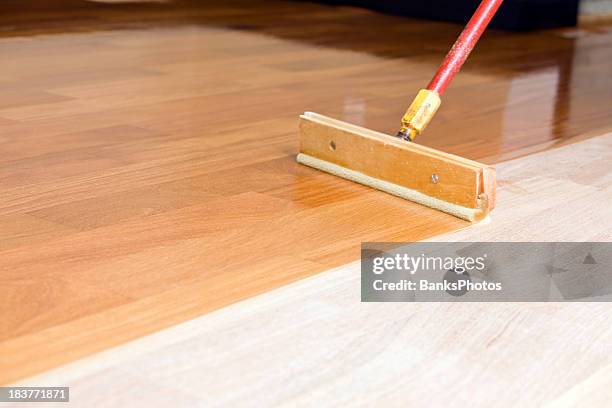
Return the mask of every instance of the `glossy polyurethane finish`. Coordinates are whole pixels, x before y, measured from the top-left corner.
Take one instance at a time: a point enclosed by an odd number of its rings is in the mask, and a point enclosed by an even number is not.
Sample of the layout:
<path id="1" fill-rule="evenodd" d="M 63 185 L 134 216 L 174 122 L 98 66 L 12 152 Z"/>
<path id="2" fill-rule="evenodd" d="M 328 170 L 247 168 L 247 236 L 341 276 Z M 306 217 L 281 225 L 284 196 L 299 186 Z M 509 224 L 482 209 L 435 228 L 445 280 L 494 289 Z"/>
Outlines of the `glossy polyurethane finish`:
<path id="1" fill-rule="evenodd" d="M 387 133 L 394 132 L 409 101 L 430 77 L 459 31 L 460 26 L 403 19 L 350 8 L 335 8 L 300 2 L 193 1 L 111 5 L 72 0 L 64 2 L 3 3 L 0 37 L 0 292 L 0 381 L 4 383 L 122 342 L 359 257 L 360 241 L 414 241 L 468 225 L 458 219 L 296 164 L 298 113 L 310 110 Z M 436 119 L 418 142 L 489 164 L 569 141 L 585 132 L 610 125 L 612 34 L 606 25 L 575 31 L 513 35 L 496 32 L 487 33 L 446 95 Z"/>

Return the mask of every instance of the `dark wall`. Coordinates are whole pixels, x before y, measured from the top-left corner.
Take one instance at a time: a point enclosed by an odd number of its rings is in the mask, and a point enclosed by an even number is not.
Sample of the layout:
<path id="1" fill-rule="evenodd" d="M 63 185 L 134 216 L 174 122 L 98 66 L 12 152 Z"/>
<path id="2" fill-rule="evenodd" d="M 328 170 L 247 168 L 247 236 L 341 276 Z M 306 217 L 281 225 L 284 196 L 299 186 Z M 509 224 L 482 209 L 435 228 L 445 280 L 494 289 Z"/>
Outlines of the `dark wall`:
<path id="1" fill-rule="evenodd" d="M 491 24 L 492 27 L 508 30 L 520 31 L 569 26 L 575 26 L 577 22 L 578 6 L 579 0 L 505 0 Z M 323 0 L 323 2 L 330 4 L 359 6 L 391 14 L 437 20 L 459 22 L 463 23 L 467 21 L 480 2 L 479 0 L 361 0 Z"/>

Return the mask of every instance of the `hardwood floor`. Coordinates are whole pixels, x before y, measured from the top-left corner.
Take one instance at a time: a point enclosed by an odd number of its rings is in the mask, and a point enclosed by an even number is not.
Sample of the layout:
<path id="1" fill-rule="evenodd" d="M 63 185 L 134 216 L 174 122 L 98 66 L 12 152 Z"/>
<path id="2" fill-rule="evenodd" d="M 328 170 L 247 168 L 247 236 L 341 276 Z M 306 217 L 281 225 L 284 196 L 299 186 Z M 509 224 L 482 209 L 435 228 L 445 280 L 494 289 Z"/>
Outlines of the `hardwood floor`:
<path id="1" fill-rule="evenodd" d="M 86 407 L 143 405 L 163 407 L 170 399 L 176 407 L 306 406 L 515 407 L 608 407 L 612 392 L 612 292 L 599 285 L 598 298 L 590 297 L 583 302 L 427 302 L 362 303 L 360 265 L 357 261 L 244 301 L 24 381 L 20 385 L 58 384 L 71 386 L 71 402 Z M 612 241 L 612 171 L 612 133 L 574 145 L 500 164 L 500 203 L 492 222 L 434 237 L 434 242 Z M 508 284 L 516 277 L 515 273 L 494 279 Z M 553 283 L 558 299 L 569 295 Z M 429 298 L 421 291 L 420 300 Z"/>
<path id="2" fill-rule="evenodd" d="M 269 1 L 255 5 L 241 1 L 111 5 L 72 0 L 25 9 L 16 1 L 1 5 L 0 47 L 0 225 L 0 382 L 4 383 L 145 334 L 356 258 L 361 240 L 415 241 L 467 226 L 463 221 L 295 164 L 298 114 L 307 109 L 384 132 L 393 132 L 413 94 L 426 83 L 459 28 L 453 25 L 401 19 L 360 10 L 294 2 Z M 612 96 L 612 29 L 603 27 L 516 35 L 489 32 L 447 95 L 436 120 L 418 142 L 449 152 L 491 163 L 571 141 L 590 131 L 610 125 Z"/>

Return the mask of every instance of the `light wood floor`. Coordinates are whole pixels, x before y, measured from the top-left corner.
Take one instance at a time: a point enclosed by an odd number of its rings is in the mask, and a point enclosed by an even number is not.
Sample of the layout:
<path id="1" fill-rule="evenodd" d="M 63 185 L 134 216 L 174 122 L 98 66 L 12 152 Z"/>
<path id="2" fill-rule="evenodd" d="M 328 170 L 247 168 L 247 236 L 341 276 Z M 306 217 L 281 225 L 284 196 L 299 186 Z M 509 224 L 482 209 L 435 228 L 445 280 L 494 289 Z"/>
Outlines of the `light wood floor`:
<path id="1" fill-rule="evenodd" d="M 72 0 L 54 3 L 51 12 L 43 7 L 26 10 L 13 0 L 4 5 L 0 45 L 0 259 L 0 383 L 4 383 L 120 343 L 356 258 L 361 240 L 419 240 L 468 225 L 454 218 L 295 164 L 298 114 L 307 109 L 378 130 L 392 132 L 414 92 L 425 84 L 460 27 L 408 20 L 357 10 L 294 2 L 267 1 L 256 6 L 242 1 L 140 5 L 102 5 Z M 605 26 L 577 31 L 514 35 L 490 32 L 446 97 L 440 113 L 421 143 L 477 160 L 496 162 L 574 140 L 611 123 L 612 81 L 609 71 L 612 54 L 612 30 Z M 424 46 L 418 40 L 427 37 L 432 41 Z"/>
<path id="2" fill-rule="evenodd" d="M 92 357 L 23 381 L 21 385 L 71 385 L 71 402 L 87 407 L 135 405 L 191 407 L 294 406 L 477 407 L 609 407 L 612 393 L 612 295 L 601 295 L 598 302 L 502 303 L 361 303 L 360 298 L 360 263 L 354 262 L 225 308 Z M 499 207 L 494 221 L 432 238 L 434 242 L 612 241 L 612 237 L 612 134 L 500 165 Z"/>

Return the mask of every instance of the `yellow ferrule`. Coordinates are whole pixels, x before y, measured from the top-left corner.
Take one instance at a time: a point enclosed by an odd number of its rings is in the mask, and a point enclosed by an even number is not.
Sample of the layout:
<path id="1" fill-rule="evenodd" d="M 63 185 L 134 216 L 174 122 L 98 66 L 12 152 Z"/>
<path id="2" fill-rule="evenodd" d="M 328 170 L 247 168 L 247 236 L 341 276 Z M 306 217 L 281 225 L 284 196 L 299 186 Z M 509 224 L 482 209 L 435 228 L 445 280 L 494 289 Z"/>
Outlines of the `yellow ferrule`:
<path id="1" fill-rule="evenodd" d="M 431 120 L 441 104 L 440 96 L 434 91 L 423 89 L 419 91 L 419 92 L 401 120 L 402 131 L 406 133 L 411 140 L 412 140 L 423 131 Z"/>

